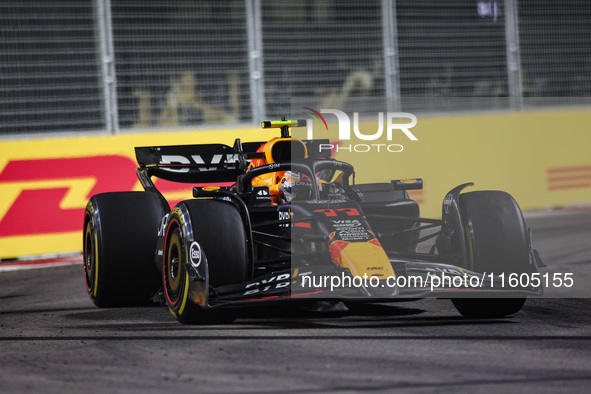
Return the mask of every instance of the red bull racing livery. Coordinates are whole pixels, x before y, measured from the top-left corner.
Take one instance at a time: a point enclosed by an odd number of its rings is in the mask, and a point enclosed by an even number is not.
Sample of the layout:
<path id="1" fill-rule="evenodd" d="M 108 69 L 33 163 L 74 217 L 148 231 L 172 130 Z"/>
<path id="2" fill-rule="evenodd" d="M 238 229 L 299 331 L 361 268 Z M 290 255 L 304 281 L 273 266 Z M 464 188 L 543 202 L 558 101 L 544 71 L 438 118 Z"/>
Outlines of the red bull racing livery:
<path id="1" fill-rule="evenodd" d="M 266 142 L 235 142 L 233 147 L 222 144 L 136 147 L 137 173 L 145 192 L 113 192 L 94 195 L 87 204 L 83 227 L 85 283 L 90 298 L 99 307 L 132 306 L 161 301 L 180 322 L 194 324 L 229 322 L 235 318 L 236 308 L 275 302 L 296 302 L 304 306 L 346 304 L 350 302 L 388 302 L 429 297 L 450 298 L 461 314 L 468 317 L 498 317 L 513 314 L 520 310 L 527 296 L 542 294 L 542 287 L 506 286 L 507 275 L 532 275 L 541 264 L 518 205 L 509 194 L 499 191 L 461 192 L 472 183 L 457 186 L 444 197 L 441 219 L 420 218 L 418 203 L 409 198 L 407 190 L 422 189 L 422 179 L 393 180 L 388 183 L 357 184 L 353 165 L 331 158 L 318 147 L 327 140 L 300 141 L 289 136 L 289 127 L 304 126 L 304 120 L 262 122 L 263 128 L 279 128 L 282 136 Z M 172 208 L 154 185 L 153 177 L 195 185 L 192 199 L 183 201 Z"/>

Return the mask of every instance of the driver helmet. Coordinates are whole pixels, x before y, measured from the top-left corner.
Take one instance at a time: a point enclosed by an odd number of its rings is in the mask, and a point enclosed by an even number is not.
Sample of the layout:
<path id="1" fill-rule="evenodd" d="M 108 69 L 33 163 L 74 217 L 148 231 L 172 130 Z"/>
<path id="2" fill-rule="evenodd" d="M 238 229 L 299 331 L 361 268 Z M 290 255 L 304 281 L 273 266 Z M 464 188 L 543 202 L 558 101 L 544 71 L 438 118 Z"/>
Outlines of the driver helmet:
<path id="1" fill-rule="evenodd" d="M 280 182 L 278 195 L 281 202 L 286 203 L 293 201 L 294 199 L 305 200 L 311 197 L 312 191 L 312 180 L 307 176 L 295 171 L 286 171 L 283 176 Z"/>

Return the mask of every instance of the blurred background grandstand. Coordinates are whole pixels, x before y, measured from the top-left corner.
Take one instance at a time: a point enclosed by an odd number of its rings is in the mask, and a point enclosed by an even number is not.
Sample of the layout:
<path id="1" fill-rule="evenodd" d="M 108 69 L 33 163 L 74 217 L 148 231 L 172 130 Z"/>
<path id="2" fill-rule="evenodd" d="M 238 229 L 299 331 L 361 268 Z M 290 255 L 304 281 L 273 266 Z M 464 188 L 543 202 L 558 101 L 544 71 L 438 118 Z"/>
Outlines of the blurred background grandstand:
<path id="1" fill-rule="evenodd" d="M 0 1 L 0 79 L 0 136 L 61 132 L 96 132 L 119 133 L 140 129 L 166 129 L 221 124 L 251 124 L 288 113 L 292 97 L 317 97 L 325 108 L 337 107 L 349 97 L 414 97 L 433 103 L 431 110 L 440 112 L 459 109 L 438 98 L 470 97 L 473 109 L 490 110 L 490 100 L 483 100 L 480 108 L 478 98 L 499 97 L 502 109 L 513 110 L 549 103 L 535 98 L 567 98 L 570 104 L 584 103 L 591 95 L 591 2 L 584 0 L 457 0 L 435 1 L 395 0 L 293 0 L 288 3 L 269 0 L 140 0 L 60 0 L 56 1 L 8 0 Z"/>

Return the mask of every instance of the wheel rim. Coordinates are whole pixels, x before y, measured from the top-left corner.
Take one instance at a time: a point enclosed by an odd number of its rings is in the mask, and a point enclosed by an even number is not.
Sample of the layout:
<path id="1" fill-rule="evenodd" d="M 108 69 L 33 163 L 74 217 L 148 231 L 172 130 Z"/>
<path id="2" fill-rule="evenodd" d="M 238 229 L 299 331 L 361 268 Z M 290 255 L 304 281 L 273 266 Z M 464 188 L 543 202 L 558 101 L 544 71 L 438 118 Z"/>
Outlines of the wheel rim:
<path id="1" fill-rule="evenodd" d="M 170 237 L 166 249 L 165 264 L 163 272 L 164 276 L 165 291 L 169 304 L 173 306 L 177 304 L 182 290 L 182 279 L 184 272 L 184 268 L 182 264 L 182 251 L 180 233 L 179 227 L 175 228 Z"/>
<path id="2" fill-rule="evenodd" d="M 83 252 L 84 260 L 83 262 L 85 274 L 85 282 L 87 291 L 91 292 L 94 286 L 96 275 L 95 246 L 96 247 L 91 226 L 90 220 L 88 220 L 86 226 L 84 242 L 84 248 Z"/>

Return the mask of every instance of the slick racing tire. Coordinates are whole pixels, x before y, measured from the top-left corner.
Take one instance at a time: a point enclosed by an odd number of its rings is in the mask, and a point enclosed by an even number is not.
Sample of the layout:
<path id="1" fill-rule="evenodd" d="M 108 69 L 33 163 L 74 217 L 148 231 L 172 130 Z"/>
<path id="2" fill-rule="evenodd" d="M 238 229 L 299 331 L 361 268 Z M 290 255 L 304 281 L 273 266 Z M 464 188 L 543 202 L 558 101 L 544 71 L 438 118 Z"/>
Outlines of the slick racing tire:
<path id="1" fill-rule="evenodd" d="M 168 220 L 164 249 L 163 274 L 164 293 L 168 308 L 178 321 L 185 324 L 215 324 L 232 322 L 235 318 L 233 312 L 225 309 L 208 309 L 202 307 L 192 300 L 189 291 L 191 281 L 185 265 L 187 261 L 193 241 L 197 242 L 204 258 L 200 256 L 200 261 L 207 261 L 207 272 L 210 288 L 223 285 L 240 283 L 249 277 L 248 269 L 245 231 L 241 217 L 237 209 L 230 202 L 208 199 L 206 200 L 189 200 L 179 203 L 172 212 Z M 199 281 L 196 286 L 205 286 L 205 282 Z M 187 233 L 192 232 L 192 241 Z M 202 288 L 202 293 L 210 290 Z"/>
<path id="2" fill-rule="evenodd" d="M 469 264 L 468 269 L 481 273 L 496 274 L 526 273 L 530 272 L 529 258 L 529 244 L 528 231 L 520 209 L 516 202 L 509 194 L 499 191 L 477 191 L 460 195 L 460 210 L 465 229 L 466 242 L 468 251 Z M 519 311 L 525 303 L 525 298 L 457 298 L 452 300 L 455 307 L 463 316 L 471 318 L 495 318 L 510 315 Z"/>
<path id="3" fill-rule="evenodd" d="M 146 192 L 115 192 L 95 195 L 91 198 L 86 207 L 84 218 L 83 258 L 86 289 L 93 303 L 100 307 L 116 307 L 145 305 L 150 304 L 150 298 L 161 286 L 160 274 L 155 264 L 154 255 L 156 249 L 158 227 L 164 214 L 160 201 L 155 194 Z"/>

